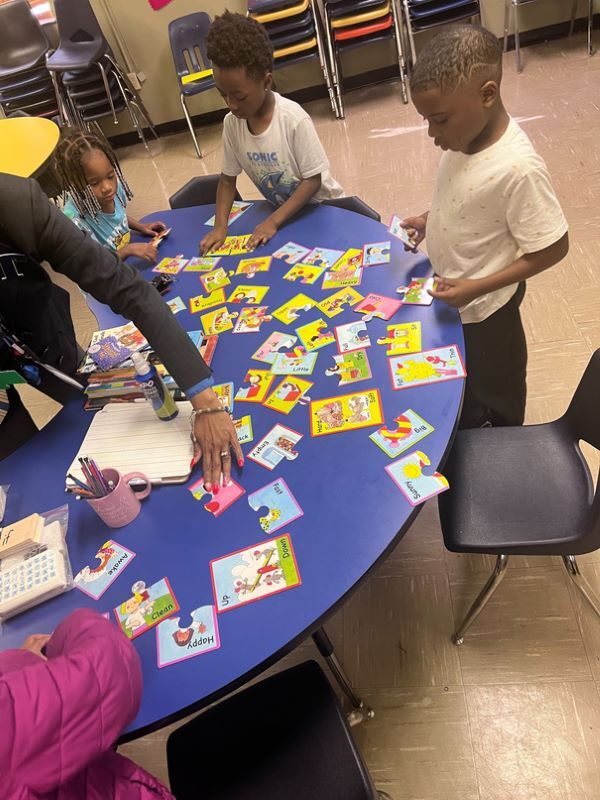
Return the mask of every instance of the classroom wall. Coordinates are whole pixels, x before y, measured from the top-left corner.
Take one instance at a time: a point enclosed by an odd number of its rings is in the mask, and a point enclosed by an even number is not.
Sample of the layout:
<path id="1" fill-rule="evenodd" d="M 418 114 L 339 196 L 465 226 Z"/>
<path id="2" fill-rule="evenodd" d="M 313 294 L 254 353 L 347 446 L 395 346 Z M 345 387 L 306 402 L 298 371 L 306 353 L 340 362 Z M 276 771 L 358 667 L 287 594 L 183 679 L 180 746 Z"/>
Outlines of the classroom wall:
<path id="1" fill-rule="evenodd" d="M 109 6 L 117 20 L 120 33 L 136 63 L 138 71 L 145 72 L 146 78 L 142 91 L 142 97 L 154 122 L 158 124 L 182 118 L 178 89 L 168 38 L 168 25 L 171 20 L 198 10 L 197 0 L 175 0 L 160 11 L 153 11 L 146 0 L 90 0 L 101 24 L 108 36 L 110 29 L 103 8 L 103 2 Z M 525 6 L 520 10 L 522 31 L 550 25 L 570 19 L 571 0 L 540 0 Z M 356 49 L 347 54 L 344 63 L 344 74 L 350 76 L 395 63 L 395 49 L 391 42 Z M 278 89 L 284 93 L 320 83 L 322 78 L 317 60 L 280 70 L 276 74 Z M 484 24 L 500 37 L 503 33 L 504 0 L 481 0 Z M 189 107 L 192 115 L 206 113 L 222 107 L 222 101 L 214 89 L 189 99 Z M 225 8 L 245 14 L 246 8 L 245 0 L 205 0 L 201 8 L 214 17 Z M 579 0 L 579 14 L 583 16 L 587 9 L 587 0 Z M 125 133 L 127 122 L 123 117 L 117 131 Z M 111 122 L 106 129 L 108 133 L 116 132 Z"/>

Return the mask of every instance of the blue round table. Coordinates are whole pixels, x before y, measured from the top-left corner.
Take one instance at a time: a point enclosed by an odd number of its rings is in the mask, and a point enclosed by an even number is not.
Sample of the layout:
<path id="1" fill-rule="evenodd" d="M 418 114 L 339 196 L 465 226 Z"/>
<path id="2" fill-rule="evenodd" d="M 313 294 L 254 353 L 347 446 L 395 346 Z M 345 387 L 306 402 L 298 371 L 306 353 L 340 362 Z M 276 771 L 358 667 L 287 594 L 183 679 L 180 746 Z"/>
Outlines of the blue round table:
<path id="1" fill-rule="evenodd" d="M 208 565 L 212 559 L 272 538 L 259 527 L 258 514 L 248 505 L 247 494 L 283 477 L 305 514 L 273 535 L 290 532 L 302 581 L 299 587 L 219 615 L 221 648 L 162 669 L 157 668 L 155 631 L 149 631 L 133 641 L 142 659 L 145 691 L 140 711 L 125 733 L 126 740 L 143 735 L 210 703 L 257 675 L 320 628 L 328 616 L 397 543 L 419 511 L 410 505 L 383 468 L 393 461 L 368 438 L 378 426 L 316 438 L 310 436 L 308 407 L 299 405 L 287 416 L 254 403 L 236 403 L 234 417 L 251 414 L 255 441 L 243 447 L 245 454 L 278 422 L 302 433 L 296 461 L 283 461 L 272 472 L 247 459 L 241 475 L 235 466 L 233 476 L 248 492 L 216 519 L 182 485 L 156 487 L 136 520 L 124 529 L 109 530 L 88 506 L 64 493 L 65 474 L 92 419 L 77 397 L 30 442 L 0 464 L 0 484 L 11 483 L 5 517 L 8 522 L 69 503 L 68 546 L 74 573 L 93 561 L 97 548 L 110 537 L 137 553 L 135 560 L 97 602 L 75 589 L 7 622 L 3 627 L 0 648 L 19 647 L 28 634 L 50 632 L 73 609 L 87 605 L 105 613 L 127 598 L 133 583 L 141 578 L 148 586 L 166 575 L 180 604 L 181 626 L 186 626 L 189 610 L 214 602 Z M 368 351 L 373 379 L 338 388 L 338 377 L 324 375 L 338 349 L 332 344 L 320 350 L 312 377 L 311 399 L 343 394 L 379 386 L 386 423 L 410 407 L 436 428 L 419 446 L 437 467 L 443 460 L 453 438 L 463 390 L 462 379 L 398 391 L 392 389 L 385 346 L 375 344 L 389 323 L 376 318 L 367 324 L 372 344 Z M 359 293 L 373 291 L 396 298 L 395 289 L 411 277 L 426 275 L 431 267 L 424 255 L 407 253 L 380 223 L 338 208 L 323 206 L 311 208 L 285 227 L 257 255 L 269 255 L 290 239 L 303 245 L 345 249 L 377 241 L 392 239 L 392 264 L 365 268 Z M 273 330 L 294 331 L 274 319 L 255 334 L 221 334 L 212 366 L 216 382 L 233 381 L 237 391 L 248 368 L 269 368 L 250 357 Z M 464 343 L 457 311 L 435 301 L 431 306 L 403 306 L 390 322 L 422 321 L 422 349 Z M 145 220 L 161 219 L 174 230 L 161 246 L 160 256 L 196 255 L 198 242 L 209 229 L 203 224 L 214 211 L 211 206 L 154 213 Z M 290 266 L 274 259 L 269 272 L 256 274 L 254 284 L 272 286 L 264 301 L 271 311 L 299 291 L 319 300 L 335 291 L 281 279 Z M 189 298 L 203 292 L 198 273 L 181 272 L 167 297 Z M 257 203 L 230 227 L 230 235 L 248 233 L 269 213 L 267 203 Z M 105 306 L 90 301 L 101 328 L 120 324 L 120 319 Z M 200 314 L 178 313 L 177 320 L 188 330 L 201 329 Z M 348 309 L 329 321 L 329 328 L 362 318 Z M 299 326 L 319 317 L 318 308 L 300 315 Z M 223 258 L 219 265 L 232 268 L 243 256 Z M 233 284 L 253 282 L 245 276 L 234 276 Z"/>

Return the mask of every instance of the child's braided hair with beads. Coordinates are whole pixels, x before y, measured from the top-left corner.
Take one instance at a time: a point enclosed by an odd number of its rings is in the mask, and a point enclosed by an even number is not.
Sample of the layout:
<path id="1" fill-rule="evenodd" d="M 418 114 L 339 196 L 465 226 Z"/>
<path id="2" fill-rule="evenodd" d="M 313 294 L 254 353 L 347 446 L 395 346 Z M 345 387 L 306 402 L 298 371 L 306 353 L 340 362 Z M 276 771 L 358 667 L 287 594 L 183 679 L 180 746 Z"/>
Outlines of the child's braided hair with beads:
<path id="1" fill-rule="evenodd" d="M 64 202 L 68 194 L 81 215 L 96 218 L 101 209 L 92 189 L 86 181 L 82 163 L 86 156 L 95 150 L 102 151 L 112 166 L 122 186 L 128 200 L 132 200 L 133 194 L 124 177 L 117 157 L 107 140 L 97 134 L 76 130 L 72 130 L 62 136 L 54 157 L 54 168 L 62 188 Z"/>

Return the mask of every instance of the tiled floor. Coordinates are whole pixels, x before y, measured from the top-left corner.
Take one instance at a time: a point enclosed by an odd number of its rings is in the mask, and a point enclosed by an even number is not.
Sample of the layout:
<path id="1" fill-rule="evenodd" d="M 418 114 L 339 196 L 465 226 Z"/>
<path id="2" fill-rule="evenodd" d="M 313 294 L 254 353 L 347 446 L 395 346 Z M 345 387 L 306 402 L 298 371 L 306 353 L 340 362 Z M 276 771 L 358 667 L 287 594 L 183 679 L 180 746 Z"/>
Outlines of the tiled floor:
<path id="1" fill-rule="evenodd" d="M 452 555 L 444 551 L 434 503 L 426 507 L 397 549 L 331 622 L 330 630 L 354 684 L 376 711 L 376 718 L 354 730 L 378 785 L 400 800 L 597 800 L 600 789 L 600 623 L 573 592 L 556 558 L 514 560 L 506 580 L 459 650 L 449 641 L 451 631 L 486 578 L 491 558 Z M 593 349 L 600 345 L 600 54 L 588 60 L 582 36 L 528 49 L 525 73 L 516 75 L 513 54 L 507 57 L 503 93 L 508 110 L 521 121 L 548 165 L 571 227 L 571 251 L 563 264 L 530 281 L 523 309 L 530 353 L 528 423 L 550 420 L 563 412 Z M 354 92 L 346 98 L 347 121 L 334 122 L 325 99 L 309 106 L 336 176 L 349 193 L 359 194 L 385 217 L 427 209 L 439 157 L 413 108 L 401 104 L 397 84 L 388 84 Z M 206 158 L 197 161 L 187 133 L 151 143 L 152 159 L 138 146 L 121 152 L 125 172 L 136 193 L 131 210 L 139 215 L 168 206 L 167 197 L 193 175 L 218 172 L 220 164 L 220 127 L 198 130 Z M 168 730 L 121 748 L 156 774 L 165 778 L 164 743 Z M 600 554 L 581 558 L 582 570 L 600 592 Z M 76 316 L 82 335 L 89 320 L 76 295 Z M 297 661 L 314 655 L 309 643 L 284 662 Z M 247 199 L 258 196 L 251 184 L 242 179 L 241 192 Z M 595 473 L 599 463 L 590 455 Z"/>

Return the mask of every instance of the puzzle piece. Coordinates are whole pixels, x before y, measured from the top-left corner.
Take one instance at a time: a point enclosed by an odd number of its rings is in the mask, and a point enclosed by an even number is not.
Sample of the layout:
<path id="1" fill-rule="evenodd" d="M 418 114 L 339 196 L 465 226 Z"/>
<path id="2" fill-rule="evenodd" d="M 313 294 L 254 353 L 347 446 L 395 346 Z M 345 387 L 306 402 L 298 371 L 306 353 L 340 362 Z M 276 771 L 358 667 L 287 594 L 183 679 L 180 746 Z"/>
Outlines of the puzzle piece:
<path id="1" fill-rule="evenodd" d="M 376 242 L 365 244 L 363 248 L 363 259 L 362 266 L 366 268 L 372 266 L 389 263 L 391 259 L 391 241 L 384 241 L 382 242 Z"/>
<path id="2" fill-rule="evenodd" d="M 349 308 L 364 299 L 362 295 L 354 289 L 350 287 L 349 288 L 341 289 L 318 303 L 317 306 L 325 315 L 331 318 L 336 316 L 346 310 L 346 306 Z"/>
<path id="3" fill-rule="evenodd" d="M 233 421 L 239 444 L 245 444 L 253 441 L 253 432 L 251 416 L 249 415 L 245 415 L 238 419 Z"/>
<path id="4" fill-rule="evenodd" d="M 190 258 L 185 266 L 183 271 L 211 272 L 216 268 L 222 257 L 199 256 L 201 257 L 196 257 Z"/>
<path id="5" fill-rule="evenodd" d="M 301 293 L 296 295 L 285 303 L 273 311 L 273 316 L 285 324 L 289 324 L 297 320 L 301 312 L 307 311 L 316 306 L 316 302 L 311 298 Z"/>
<path id="6" fill-rule="evenodd" d="M 245 493 L 244 489 L 231 478 L 227 486 L 221 484 L 217 492 L 208 492 L 204 486 L 204 479 L 201 478 L 187 487 L 196 500 L 202 500 L 207 495 L 211 498 L 204 504 L 204 508 L 216 517 L 220 516 L 223 512 Z"/>
<path id="7" fill-rule="evenodd" d="M 234 386 L 233 382 L 225 382 L 225 383 L 214 385 L 213 390 L 217 396 L 222 407 L 230 413 L 232 413 L 234 404 L 233 392 Z"/>
<path id="8" fill-rule="evenodd" d="M 110 540 L 102 545 L 94 557 L 100 563 L 83 567 L 74 578 L 74 586 L 97 601 L 135 557 L 135 553 L 114 541 Z"/>
<path id="9" fill-rule="evenodd" d="M 438 348 L 409 355 L 392 357 L 389 362 L 393 388 L 396 390 L 464 377 L 466 374 L 459 349 L 455 344 L 448 347 Z"/>
<path id="10" fill-rule="evenodd" d="M 285 279 L 289 281 L 294 281 L 299 280 L 303 284 L 314 284 L 322 273 L 325 268 L 307 265 L 300 263 L 291 268 L 283 277 Z"/>
<path id="11" fill-rule="evenodd" d="M 305 256 L 304 256 L 302 260 L 304 264 L 321 267 L 327 269 L 331 269 L 336 262 L 344 255 L 343 251 L 332 249 L 316 247 Z"/>
<path id="12" fill-rule="evenodd" d="M 301 516 L 303 512 L 283 478 L 279 478 L 266 486 L 248 495 L 248 503 L 253 510 L 258 511 L 265 507 L 266 513 L 258 519 L 264 533 L 272 533 L 287 525 Z"/>
<path id="13" fill-rule="evenodd" d="M 235 396 L 235 400 L 247 402 L 262 403 L 268 392 L 271 385 L 274 380 L 274 377 L 269 370 L 251 369 L 245 374 L 244 383 L 248 383 L 250 386 L 241 386 L 238 390 Z"/>
<path id="14" fill-rule="evenodd" d="M 402 226 L 403 220 L 396 215 L 393 215 L 391 219 L 388 231 L 397 238 L 412 251 L 414 252 L 416 248 L 406 229 Z"/>
<path id="15" fill-rule="evenodd" d="M 261 286 L 243 285 L 239 284 L 233 291 L 229 297 L 227 302 L 239 304 L 244 303 L 250 305 L 256 305 L 260 304 L 271 287 L 267 286 Z"/>
<path id="16" fill-rule="evenodd" d="M 350 248 L 336 261 L 330 269 L 331 272 L 345 272 L 354 270 L 359 267 L 362 267 L 363 259 L 363 249 Z"/>
<path id="17" fill-rule="evenodd" d="M 190 615 L 190 624 L 185 627 L 180 627 L 181 617 L 170 617 L 159 624 L 156 629 L 157 643 L 157 661 L 160 668 L 176 663 L 219 648 L 220 642 L 215 606 L 210 605 L 194 608 Z"/>
<path id="18" fill-rule="evenodd" d="M 296 329 L 296 332 L 307 352 L 311 352 L 322 348 L 336 341 L 335 336 L 331 331 L 327 330 L 327 322 L 321 318 Z"/>
<path id="19" fill-rule="evenodd" d="M 377 338 L 377 344 L 384 345 L 388 345 L 386 356 L 393 356 L 417 352 L 421 350 L 421 322 L 408 322 L 403 324 L 387 325 L 387 336 Z"/>
<path id="20" fill-rule="evenodd" d="M 391 298 L 373 293 L 369 293 L 359 304 L 354 307 L 355 312 L 364 314 L 365 323 L 376 317 L 383 319 L 388 320 L 396 313 L 401 306 L 403 302 Z"/>
<path id="21" fill-rule="evenodd" d="M 152 270 L 152 272 L 175 275 L 182 271 L 187 263 L 187 259 L 181 254 L 174 257 L 163 258 Z"/>
<path id="22" fill-rule="evenodd" d="M 308 375 L 312 374 L 318 355 L 316 352 L 310 353 L 306 353 L 304 348 L 297 348 L 291 352 L 277 354 L 271 368 L 271 372 L 276 375 Z"/>
<path id="23" fill-rule="evenodd" d="M 209 294 L 216 290 L 231 284 L 230 276 L 234 274 L 233 271 L 226 271 L 223 267 L 219 267 L 211 272 L 210 272 L 200 276 L 200 280 L 205 292 Z"/>
<path id="24" fill-rule="evenodd" d="M 314 437 L 352 430 L 383 423 L 383 417 L 380 394 L 378 388 L 359 392 L 311 401 L 310 410 L 311 435 Z"/>
<path id="25" fill-rule="evenodd" d="M 405 496 L 411 506 L 417 505 L 445 491 L 450 487 L 448 481 L 440 472 L 433 470 L 429 457 L 421 451 L 416 451 L 384 468 Z"/>
<path id="26" fill-rule="evenodd" d="M 262 405 L 266 407 L 271 408 L 282 413 L 287 414 L 299 403 L 306 405 L 311 399 L 305 394 L 313 385 L 314 383 L 290 376 L 286 376 Z"/>
<path id="27" fill-rule="evenodd" d="M 372 346 L 365 322 L 360 322 L 349 323 L 334 327 L 334 332 L 336 339 L 339 353 L 341 354 Z"/>
<path id="28" fill-rule="evenodd" d="M 433 427 L 411 409 L 407 410 L 392 420 L 396 425 L 395 429 L 385 426 L 373 433 L 368 437 L 390 457 L 396 457 L 410 448 L 434 431 Z"/>
<path id="29" fill-rule="evenodd" d="M 324 274 L 322 285 L 323 290 L 334 288 L 342 288 L 360 285 L 363 271 L 362 267 L 356 267 L 343 270 L 338 272 L 328 271 Z"/>
<path id="30" fill-rule="evenodd" d="M 178 296 L 166 302 L 166 304 L 170 309 L 173 314 L 177 314 L 181 311 L 186 310 L 186 306 L 184 302 L 180 296 Z"/>
<path id="31" fill-rule="evenodd" d="M 310 249 L 292 242 L 289 242 L 273 253 L 273 258 L 279 259 L 284 261 L 291 265 L 292 265 L 302 260 L 304 256 L 310 252 Z"/>
<path id="32" fill-rule="evenodd" d="M 266 363 L 273 364 L 277 355 L 279 350 L 292 348 L 298 337 L 292 334 L 275 331 L 269 335 L 269 336 L 261 346 L 252 356 L 252 358 Z"/>
<path id="33" fill-rule="evenodd" d="M 190 313 L 195 313 L 207 310 L 217 305 L 221 305 L 225 303 L 225 295 L 224 290 L 221 288 L 212 292 L 207 296 L 199 295 L 190 299 L 189 302 Z"/>
<path id="34" fill-rule="evenodd" d="M 274 469 L 283 459 L 290 461 L 294 460 L 298 457 L 299 453 L 294 449 L 302 437 L 300 433 L 280 424 L 276 424 L 259 442 L 254 449 L 248 454 L 248 458 L 270 470 Z"/>
<path id="35" fill-rule="evenodd" d="M 358 350 L 353 352 L 333 356 L 334 366 L 326 369 L 324 373 L 328 376 L 338 375 L 339 379 L 338 385 L 340 386 L 355 383 L 372 377 L 371 370 L 367 355 L 366 350 Z"/>
<path id="36" fill-rule="evenodd" d="M 202 323 L 203 329 L 206 335 L 220 334 L 233 328 L 233 320 L 238 317 L 238 312 L 230 313 L 226 306 L 203 315 L 200 318 Z"/>
<path id="37" fill-rule="evenodd" d="M 131 588 L 132 596 L 118 606 L 113 609 L 118 624 L 128 638 L 133 639 L 159 623 L 165 618 L 178 611 L 179 606 L 167 578 L 164 578 L 147 587 L 144 581 L 136 581 Z"/>
<path id="38" fill-rule="evenodd" d="M 272 320 L 272 316 L 266 314 L 268 306 L 248 306 L 241 311 L 239 318 L 233 330 L 233 334 L 244 333 L 255 333 L 259 332 L 262 324 Z"/>
<path id="39" fill-rule="evenodd" d="M 434 298 L 429 294 L 429 290 L 435 289 L 436 280 L 433 276 L 428 278 L 413 278 L 407 286 L 401 286 L 396 289 L 397 293 L 403 295 L 402 301 L 404 304 L 425 305 L 431 305 Z"/>
<path id="40" fill-rule="evenodd" d="M 251 280 L 259 272 L 265 272 L 269 270 L 272 258 L 271 256 L 265 256 L 256 258 L 244 259 L 240 261 L 236 270 L 236 275 L 244 275 Z"/>

